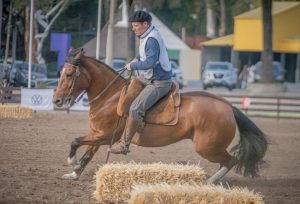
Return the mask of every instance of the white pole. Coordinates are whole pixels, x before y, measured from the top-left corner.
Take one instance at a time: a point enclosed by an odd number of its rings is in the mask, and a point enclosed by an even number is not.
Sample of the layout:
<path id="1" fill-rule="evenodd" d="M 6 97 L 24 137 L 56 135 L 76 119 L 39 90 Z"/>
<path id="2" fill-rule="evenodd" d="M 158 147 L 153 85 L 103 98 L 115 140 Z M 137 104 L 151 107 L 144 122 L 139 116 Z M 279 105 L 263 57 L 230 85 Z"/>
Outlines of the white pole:
<path id="1" fill-rule="evenodd" d="M 32 60 L 32 37 L 33 27 L 32 29 L 33 25 L 33 10 L 34 0 L 31 0 L 31 4 L 30 17 L 30 29 L 29 33 L 30 31 L 29 40 L 29 58 L 28 75 L 28 88 L 31 88 L 31 76 Z"/>
<path id="2" fill-rule="evenodd" d="M 112 63 L 113 45 L 113 32 L 114 20 L 114 16 L 115 0 L 110 0 L 110 7 L 109 20 L 107 36 L 106 53 L 106 59 L 105 63 L 112 67 L 113 64 Z"/>
<path id="3" fill-rule="evenodd" d="M 100 58 L 100 36 L 101 32 L 100 34 L 101 30 L 101 12 L 102 0 L 99 0 L 98 3 L 98 15 L 97 30 L 97 34 L 96 49 L 96 59 L 99 60 Z"/>

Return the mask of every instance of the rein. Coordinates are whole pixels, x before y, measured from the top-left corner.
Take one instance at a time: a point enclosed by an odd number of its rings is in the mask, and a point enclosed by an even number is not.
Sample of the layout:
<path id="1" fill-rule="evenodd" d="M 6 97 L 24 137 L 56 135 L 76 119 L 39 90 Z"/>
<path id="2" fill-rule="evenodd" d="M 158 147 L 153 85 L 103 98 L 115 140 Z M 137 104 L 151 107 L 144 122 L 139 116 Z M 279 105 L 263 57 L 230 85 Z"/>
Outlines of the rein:
<path id="1" fill-rule="evenodd" d="M 121 75 L 126 69 L 127 68 L 123 68 L 117 76 L 107 85 L 103 91 L 102 91 L 90 101 L 89 100 L 89 104 L 91 104 L 102 96 L 110 87 Z"/>

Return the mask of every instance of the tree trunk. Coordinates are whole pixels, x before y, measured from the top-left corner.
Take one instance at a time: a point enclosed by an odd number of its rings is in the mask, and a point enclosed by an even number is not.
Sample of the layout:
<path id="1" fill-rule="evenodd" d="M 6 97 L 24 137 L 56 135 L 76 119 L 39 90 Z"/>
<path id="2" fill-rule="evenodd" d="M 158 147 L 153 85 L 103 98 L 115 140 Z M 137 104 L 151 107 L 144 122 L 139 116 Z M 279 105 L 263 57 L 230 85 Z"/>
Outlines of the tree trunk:
<path id="1" fill-rule="evenodd" d="M 11 26 L 12 10 L 12 2 L 10 2 L 9 15 L 7 26 L 7 31 L 6 46 L 5 53 L 4 64 L 7 64 L 8 57 L 9 53 L 10 43 L 10 39 L 12 24 Z"/>
<path id="2" fill-rule="evenodd" d="M 261 77 L 262 81 L 267 82 L 271 82 L 273 78 L 272 63 L 273 59 L 272 44 L 272 0 L 262 0 L 262 4 L 263 24 L 263 42 L 262 63 L 262 68 Z"/>
<path id="3" fill-rule="evenodd" d="M 225 2 L 224 0 L 220 0 L 220 23 L 219 36 L 224 36 L 226 32 L 226 7 Z"/>
<path id="4" fill-rule="evenodd" d="M 215 36 L 215 15 L 213 9 L 212 10 L 210 0 L 206 0 L 206 15 L 207 19 L 206 28 L 206 36 L 209 38 L 215 38 L 216 34 Z"/>
<path id="5" fill-rule="evenodd" d="M 16 25 L 13 29 L 12 45 L 12 62 L 13 64 L 16 59 L 16 54 L 17 40 L 17 31 L 18 33 L 17 28 Z"/>
<path id="6" fill-rule="evenodd" d="M 2 57 L 2 52 L 1 54 L 2 46 L 2 20 L 0 20 L 0 57 Z M 3 19 L 2 14 L 3 14 L 2 10 L 3 12 L 3 0 L 0 0 L 0 19 Z"/>

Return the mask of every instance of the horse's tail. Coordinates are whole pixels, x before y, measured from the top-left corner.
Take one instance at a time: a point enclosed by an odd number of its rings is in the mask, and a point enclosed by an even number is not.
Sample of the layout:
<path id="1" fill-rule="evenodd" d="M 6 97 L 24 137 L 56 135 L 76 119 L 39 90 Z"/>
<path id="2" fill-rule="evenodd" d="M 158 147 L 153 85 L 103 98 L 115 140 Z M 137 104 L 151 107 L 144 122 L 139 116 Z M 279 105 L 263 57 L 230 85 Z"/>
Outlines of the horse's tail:
<path id="1" fill-rule="evenodd" d="M 231 150 L 238 159 L 238 163 L 236 168 L 237 172 L 241 173 L 243 171 L 244 176 L 256 176 L 257 174 L 259 164 L 263 162 L 263 158 L 266 152 L 268 145 L 267 139 L 265 134 L 245 115 L 237 108 L 233 106 L 233 111 L 236 121 L 240 134 L 240 140 L 238 144 L 231 149 Z"/>

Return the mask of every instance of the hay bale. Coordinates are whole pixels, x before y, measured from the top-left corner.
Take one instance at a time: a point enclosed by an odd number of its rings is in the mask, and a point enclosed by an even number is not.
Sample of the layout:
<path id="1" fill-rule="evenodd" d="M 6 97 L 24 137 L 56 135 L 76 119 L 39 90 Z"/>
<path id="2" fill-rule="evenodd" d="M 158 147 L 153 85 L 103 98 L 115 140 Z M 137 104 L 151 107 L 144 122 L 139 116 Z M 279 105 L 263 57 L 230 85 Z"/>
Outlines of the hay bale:
<path id="1" fill-rule="evenodd" d="M 199 166 L 193 165 L 167 164 L 158 163 L 148 164 L 139 164 L 131 162 L 127 164 L 117 163 L 107 164 L 99 168 L 98 172 L 96 174 L 96 190 L 94 194 L 96 199 L 102 203 L 118 203 L 126 201 L 130 198 L 130 193 L 133 185 L 142 184 L 155 184 L 163 182 L 170 184 L 181 183 L 194 183 L 201 184 L 205 178 L 205 174 L 203 170 Z"/>
<path id="2" fill-rule="evenodd" d="M 14 118 L 18 119 L 31 118 L 32 116 L 32 109 L 30 108 L 22 107 L 18 105 L 0 105 L 0 118 Z"/>
<path id="3" fill-rule="evenodd" d="M 255 193 L 245 188 L 239 188 L 235 187 L 230 189 L 226 189 L 222 186 L 192 185 L 186 184 L 182 185 L 178 184 L 173 185 L 165 184 L 158 184 L 154 185 L 137 185 L 133 186 L 130 197 L 129 204 L 146 204 L 144 203 L 158 204 L 191 203 L 206 204 L 264 204 L 263 198 L 259 193 Z"/>

